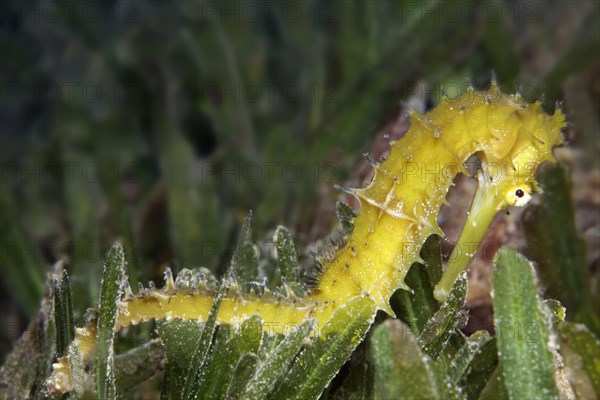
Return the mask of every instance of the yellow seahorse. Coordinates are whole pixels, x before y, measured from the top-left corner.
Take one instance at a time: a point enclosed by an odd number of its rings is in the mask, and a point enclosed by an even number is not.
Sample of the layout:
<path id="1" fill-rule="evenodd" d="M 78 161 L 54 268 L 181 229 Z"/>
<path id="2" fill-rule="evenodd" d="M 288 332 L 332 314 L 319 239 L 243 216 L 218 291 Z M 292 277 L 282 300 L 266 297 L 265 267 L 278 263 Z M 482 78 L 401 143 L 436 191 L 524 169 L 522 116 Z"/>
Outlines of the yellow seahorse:
<path id="1" fill-rule="evenodd" d="M 444 235 L 437 223 L 437 218 L 453 179 L 459 173 L 467 173 L 463 163 L 475 153 L 483 165 L 479 175 L 479 185 L 463 230 L 441 280 L 435 288 L 434 295 L 440 302 L 445 300 L 458 274 L 465 269 L 472 255 L 471 244 L 480 242 L 496 213 L 511 206 L 524 207 L 538 189 L 534 177 L 539 166 L 546 161 L 554 162 L 552 149 L 562 143 L 561 129 L 565 126 L 565 115 L 557 108 L 552 116 L 543 113 L 541 102 L 529 104 L 518 95 L 504 95 L 493 80 L 488 91 L 476 91 L 471 87 L 460 97 L 453 99 L 444 96 L 442 102 L 433 110 L 424 114 L 412 112 L 410 129 L 402 139 L 391 143 L 391 153 L 386 161 L 374 166 L 377 172 L 367 188 L 342 188 L 360 199 L 360 213 L 354 221 L 354 228 L 345 245 L 329 260 L 323 261 L 323 271 L 316 286 L 305 297 L 258 295 L 239 295 L 230 290 L 222 302 L 217 319 L 218 324 L 235 324 L 257 313 L 265 321 L 275 321 L 268 328 L 278 333 L 309 318 L 316 318 L 319 326 L 324 326 L 336 310 L 358 296 L 371 298 L 377 308 L 393 315 L 388 300 L 397 289 L 405 288 L 404 279 L 410 266 L 416 261 L 420 261 L 419 252 L 427 237 L 433 234 Z M 177 288 L 169 271 L 164 288 L 146 290 L 135 295 L 128 293 L 120 304 L 116 330 L 150 320 L 177 318 L 202 321 L 206 319 L 214 299 L 214 292 L 182 291 Z M 67 392 L 71 387 L 71 376 L 67 355 L 56 363 L 47 384 L 54 392 Z M 77 330 L 76 342 L 84 359 L 94 353 L 95 327 L 91 325 Z"/>

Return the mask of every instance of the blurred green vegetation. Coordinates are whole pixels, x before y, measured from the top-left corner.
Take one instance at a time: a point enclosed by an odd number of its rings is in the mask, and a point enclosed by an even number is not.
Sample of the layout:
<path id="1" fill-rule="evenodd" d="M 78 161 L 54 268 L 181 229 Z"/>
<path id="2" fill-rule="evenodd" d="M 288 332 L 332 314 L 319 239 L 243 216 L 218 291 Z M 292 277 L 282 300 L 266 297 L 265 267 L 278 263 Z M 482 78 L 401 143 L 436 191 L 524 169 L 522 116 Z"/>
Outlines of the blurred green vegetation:
<path id="1" fill-rule="evenodd" d="M 574 128 L 569 130 L 570 143 L 583 186 L 585 174 L 598 169 L 600 86 L 600 7 L 597 1 L 446 1 L 318 1 L 277 3 L 266 1 L 81 1 L 24 1 L 2 2 L 1 25 L 0 219 L 1 327 L 0 361 L 4 360 L 16 339 L 37 313 L 49 267 L 62 257 L 71 278 L 73 317 L 80 326 L 86 308 L 98 303 L 104 258 L 115 239 L 123 243 L 130 282 L 158 280 L 167 264 L 179 269 L 204 266 L 216 272 L 224 272 L 245 215 L 253 209 L 252 238 L 270 241 L 278 224 L 288 227 L 300 249 L 335 228 L 333 182 L 347 182 L 361 153 L 369 151 L 378 131 L 397 118 L 401 102 L 414 101 L 427 107 L 437 103 L 442 87 L 464 88 L 467 76 L 479 87 L 486 86 L 494 69 L 505 92 L 522 85 L 526 98 L 535 99 L 545 92 L 549 111 L 556 100 L 562 100 Z M 549 199 L 528 222 L 527 237 L 541 247 L 540 259 L 528 254 L 544 270 L 542 284 L 567 307 L 567 318 L 597 328 L 598 270 L 597 248 L 587 248 L 578 239 L 567 186 L 558 180 L 546 190 L 558 193 L 557 205 Z M 402 294 L 400 313 L 417 338 L 438 308 L 428 293 Z M 424 288 L 436 279 L 430 272 L 413 271 L 410 280 Z M 415 87 L 425 81 L 431 92 L 417 95 Z M 273 265 L 255 265 L 266 274 L 273 273 Z M 380 330 L 377 337 L 383 350 L 386 331 Z M 563 237 L 567 243 L 558 247 L 552 238 Z M 148 338 L 149 329 L 133 332 Z M 443 338 L 444 346 L 456 339 Z M 590 234 L 598 236 L 598 224 Z"/>

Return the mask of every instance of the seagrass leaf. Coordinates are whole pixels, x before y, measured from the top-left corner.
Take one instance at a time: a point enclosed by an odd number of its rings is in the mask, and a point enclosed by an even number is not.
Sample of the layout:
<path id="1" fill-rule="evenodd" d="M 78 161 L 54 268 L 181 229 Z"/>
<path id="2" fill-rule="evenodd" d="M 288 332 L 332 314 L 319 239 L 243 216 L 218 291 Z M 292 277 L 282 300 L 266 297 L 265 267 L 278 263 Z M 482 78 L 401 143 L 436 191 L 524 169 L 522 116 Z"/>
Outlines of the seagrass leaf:
<path id="1" fill-rule="evenodd" d="M 212 341 L 217 326 L 216 322 L 219 311 L 220 305 L 229 287 L 230 281 L 230 274 L 240 262 L 243 256 L 242 254 L 246 237 L 249 231 L 252 218 L 252 213 L 250 211 L 241 228 L 235 250 L 225 276 L 221 279 L 217 293 L 212 305 L 208 316 L 188 367 L 182 397 L 185 399 L 191 399 L 196 398 L 203 381 L 205 373 L 205 367 L 211 355 L 212 349 Z"/>
<path id="2" fill-rule="evenodd" d="M 496 329 L 499 360 L 504 383 L 510 399 L 529 398 L 559 399 L 559 392 L 555 378 L 555 368 L 552 351 L 549 347 L 555 340 L 551 331 L 551 312 L 546 309 L 538 295 L 535 272 L 532 265 L 523 255 L 512 249 L 504 247 L 496 255 L 493 273 L 493 289 L 494 321 Z"/>
<path id="3" fill-rule="evenodd" d="M 69 275 L 66 270 L 61 267 L 59 271 L 60 276 L 53 278 L 54 286 L 54 314 L 56 323 L 57 347 L 57 354 L 63 354 L 73 339 L 75 330 L 74 326 L 72 305 L 71 300 L 71 291 Z"/>
<path id="4" fill-rule="evenodd" d="M 116 391 L 114 369 L 114 351 L 115 329 L 118 313 L 118 307 L 123 291 L 123 283 L 125 272 L 125 259 L 123 249 L 120 243 L 116 242 L 109 250 L 105 264 L 101 287 L 97 335 L 96 366 L 96 389 L 99 397 L 105 399 L 112 399 L 116 398 Z"/>
<path id="5" fill-rule="evenodd" d="M 115 372 L 117 393 L 125 393 L 146 380 L 150 378 L 163 369 L 164 359 L 164 352 L 161 344 L 159 340 L 155 339 L 115 357 Z"/>
<path id="6" fill-rule="evenodd" d="M 183 385 L 180 378 L 186 376 L 188 366 L 190 365 L 192 355 L 200 338 L 202 331 L 201 326 L 196 322 L 176 319 L 171 321 L 160 321 L 157 325 L 158 332 L 164 351 L 166 358 L 166 365 L 165 376 L 161 393 L 161 399 L 179 399 L 182 395 Z"/>
<path id="7" fill-rule="evenodd" d="M 374 302 L 368 297 L 357 297 L 335 312 L 330 321 L 323 328 L 319 327 L 321 333 L 312 339 L 312 343 L 301 352 L 283 381 L 270 398 L 275 399 L 316 399 L 323 391 L 349 357 L 358 344 L 362 341 L 374 318 L 376 309 Z"/>
<path id="8" fill-rule="evenodd" d="M 392 306 L 397 316 L 408 324 L 415 335 L 420 335 L 426 323 L 435 313 L 439 309 L 440 305 L 437 300 L 433 297 L 433 289 L 435 285 L 440 279 L 442 271 L 442 266 L 440 244 L 440 240 L 438 236 L 432 235 L 426 241 L 421 251 L 421 256 L 427 265 L 416 263 L 411 266 L 405 279 L 406 285 L 411 288 L 412 292 L 405 290 L 397 291 L 391 301 Z"/>
<path id="9" fill-rule="evenodd" d="M 466 398 L 477 398 L 484 389 L 498 365 L 498 359 L 496 342 L 495 338 L 485 341 L 485 334 L 477 333 L 474 334 L 465 345 L 471 347 L 468 352 L 472 351 L 472 346 L 476 348 L 467 366 L 463 371 L 457 382 Z M 448 373 L 456 380 L 459 370 L 460 360 L 455 365 L 451 364 L 451 368 Z M 480 338 L 474 337 L 476 334 Z M 456 357 L 460 357 L 458 353 Z"/>
<path id="10" fill-rule="evenodd" d="M 247 383 L 250 381 L 257 368 L 259 361 L 258 357 L 255 354 L 249 353 L 242 356 L 235 367 L 233 375 L 228 385 L 225 399 L 242 399 L 245 392 Z"/>
<path id="11" fill-rule="evenodd" d="M 262 319 L 257 315 L 253 315 L 242 323 L 240 329 L 232 329 L 224 325 L 219 327 L 214 346 L 214 354 L 211 361 L 207 367 L 206 377 L 200 390 L 204 397 L 210 399 L 220 399 L 224 398 L 228 387 L 229 381 L 235 378 L 234 371 L 238 362 L 244 355 L 256 353 L 260 345 L 263 333 L 262 328 Z"/>
<path id="12" fill-rule="evenodd" d="M 569 374 L 574 389 L 579 398 L 591 398 L 600 396 L 600 341 L 589 331 L 585 325 L 566 322 L 560 322 L 558 325 L 559 339 L 561 346 L 561 353 L 564 358 L 566 366 L 572 371 Z"/>
<path id="13" fill-rule="evenodd" d="M 455 330 L 463 327 L 466 323 L 468 318 L 462 309 L 465 303 L 467 286 L 466 274 L 462 274 L 458 278 L 455 283 L 446 302 L 443 303 L 439 309 L 426 323 L 418 339 L 419 344 L 423 347 L 424 352 L 436 360 L 445 348 Z"/>
<path id="14" fill-rule="evenodd" d="M 338 201 L 336 204 L 336 214 L 342 226 L 342 230 L 344 234 L 349 234 L 352 232 L 354 225 L 353 221 L 357 216 L 356 212 L 348 205 L 344 202 Z"/>
<path id="15" fill-rule="evenodd" d="M 275 233 L 274 237 L 277 253 L 277 259 L 281 274 L 282 277 L 286 279 L 289 284 L 300 284 L 300 269 L 293 239 L 288 229 L 283 226 L 278 226 Z"/>
<path id="16" fill-rule="evenodd" d="M 600 330 L 600 321 L 592 306 L 593 302 L 591 297 L 589 272 L 585 260 L 585 242 L 578 236 L 574 217 L 571 186 L 567 179 L 567 174 L 562 166 L 549 166 L 543 170 L 542 186 L 544 191 L 543 196 L 544 201 L 527 209 L 524 218 L 525 222 L 524 227 L 528 242 L 527 255 L 531 260 L 535 262 L 540 279 L 546 290 L 546 296 L 557 299 L 564 305 L 569 312 L 569 318 L 575 322 L 584 323 L 593 331 Z"/>
<path id="17" fill-rule="evenodd" d="M 459 350 L 453 359 L 448 370 L 449 376 L 457 383 L 470 369 L 476 357 L 489 342 L 493 340 L 487 331 L 477 331 L 467 339 L 465 343 Z"/>
<path id="18" fill-rule="evenodd" d="M 315 325 L 315 319 L 310 319 L 303 322 L 294 329 L 262 362 L 260 367 L 255 373 L 246 389 L 245 398 L 256 400 L 267 398 L 269 393 L 273 390 L 277 382 L 287 371 L 291 362 L 300 349 L 303 342 Z"/>
<path id="19" fill-rule="evenodd" d="M 444 399 L 443 390 L 439 386 L 432 360 L 426 355 L 422 351 L 410 329 L 399 320 L 387 320 L 375 329 L 371 338 L 371 348 L 375 369 L 375 386 L 377 395 L 383 399 Z"/>

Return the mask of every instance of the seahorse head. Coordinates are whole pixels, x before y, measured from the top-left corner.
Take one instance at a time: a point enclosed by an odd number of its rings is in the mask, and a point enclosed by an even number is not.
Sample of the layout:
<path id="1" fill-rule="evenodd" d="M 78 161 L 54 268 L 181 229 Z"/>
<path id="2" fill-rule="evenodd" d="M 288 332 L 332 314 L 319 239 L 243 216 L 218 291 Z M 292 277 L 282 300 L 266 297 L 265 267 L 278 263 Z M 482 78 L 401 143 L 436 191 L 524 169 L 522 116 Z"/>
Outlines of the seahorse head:
<path id="1" fill-rule="evenodd" d="M 527 103 L 518 95 L 504 95 L 493 81 L 491 86 L 487 91 L 477 92 L 470 90 L 456 101 L 455 107 L 460 107 L 463 112 L 464 125 L 475 142 L 475 150 L 481 162 L 481 170 L 478 175 L 479 183 L 470 211 L 445 273 L 435 290 L 435 295 L 438 300 L 445 300 L 458 274 L 463 271 L 474 254 L 473 245 L 481 242 L 486 231 L 497 213 L 513 206 L 522 207 L 528 204 L 534 194 L 540 191 L 535 178 L 536 172 L 543 163 L 556 161 L 552 153 L 553 149 L 563 143 L 562 130 L 565 126 L 565 117 L 561 110 L 557 107 L 552 115 L 545 114 L 541 102 Z"/>

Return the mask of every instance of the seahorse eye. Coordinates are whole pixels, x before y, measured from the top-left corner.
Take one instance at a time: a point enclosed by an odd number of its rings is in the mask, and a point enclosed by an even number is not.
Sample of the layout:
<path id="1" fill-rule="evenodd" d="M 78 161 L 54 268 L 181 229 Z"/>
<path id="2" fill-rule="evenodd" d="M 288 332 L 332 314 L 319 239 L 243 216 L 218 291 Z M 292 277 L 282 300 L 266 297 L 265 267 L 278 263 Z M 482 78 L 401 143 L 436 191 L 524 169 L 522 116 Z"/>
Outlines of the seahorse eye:
<path id="1" fill-rule="evenodd" d="M 522 185 L 510 188 L 506 193 L 505 197 L 505 201 L 510 205 L 514 206 L 521 207 L 525 205 L 530 201 L 532 189 L 526 185 Z"/>

